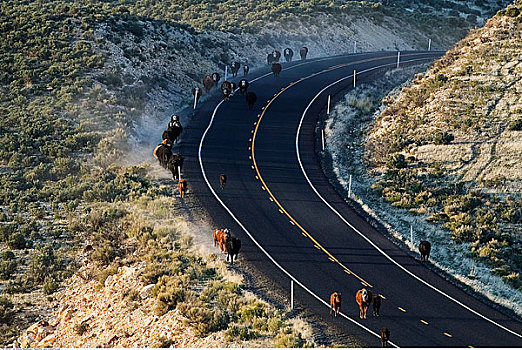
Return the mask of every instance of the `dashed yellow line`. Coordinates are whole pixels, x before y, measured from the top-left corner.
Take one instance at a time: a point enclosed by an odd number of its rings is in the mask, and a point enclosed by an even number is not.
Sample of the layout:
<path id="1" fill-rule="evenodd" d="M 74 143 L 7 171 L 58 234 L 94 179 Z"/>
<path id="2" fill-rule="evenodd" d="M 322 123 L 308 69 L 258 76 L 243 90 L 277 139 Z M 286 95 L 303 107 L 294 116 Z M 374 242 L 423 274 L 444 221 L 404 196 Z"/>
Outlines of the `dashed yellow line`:
<path id="1" fill-rule="evenodd" d="M 446 332 L 443 333 L 443 334 L 450 338 L 454 337 L 450 334 Z"/>
<path id="2" fill-rule="evenodd" d="M 406 311 L 404 308 L 400 307 L 398 307 L 399 310 L 403 312 L 407 312 Z"/>
<path id="3" fill-rule="evenodd" d="M 426 321 L 421 319 L 420 321 L 424 324 L 426 325 L 430 324 Z"/>

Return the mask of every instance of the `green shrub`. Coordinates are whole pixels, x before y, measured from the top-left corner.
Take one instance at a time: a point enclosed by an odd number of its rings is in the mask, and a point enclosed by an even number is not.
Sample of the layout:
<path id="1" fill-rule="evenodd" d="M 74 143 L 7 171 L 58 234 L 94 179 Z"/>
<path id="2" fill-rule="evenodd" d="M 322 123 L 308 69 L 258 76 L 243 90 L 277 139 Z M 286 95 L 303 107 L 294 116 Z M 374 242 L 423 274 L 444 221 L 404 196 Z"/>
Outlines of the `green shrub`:
<path id="1" fill-rule="evenodd" d="M 53 276 L 46 276 L 42 286 L 43 286 L 43 290 L 46 295 L 48 295 L 52 294 L 58 289 L 59 285 L 59 284 L 55 279 Z"/>
<path id="2" fill-rule="evenodd" d="M 12 321 L 14 317 L 13 304 L 7 297 L 1 296 L 0 297 L 0 324 L 10 324 Z"/>
<path id="3" fill-rule="evenodd" d="M 83 323 L 76 324 L 74 327 L 75 332 L 79 335 L 81 336 L 87 332 L 89 328 L 89 324 L 86 322 L 81 322 Z"/>
<path id="4" fill-rule="evenodd" d="M 522 118 L 518 118 L 518 119 L 511 121 L 508 126 L 508 129 L 514 131 L 522 131 Z"/>
<path id="5" fill-rule="evenodd" d="M 434 143 L 437 145 L 447 145 L 451 143 L 454 139 L 454 137 L 451 133 L 445 132 L 438 132 L 437 134 L 436 132 L 434 139 Z"/>
<path id="6" fill-rule="evenodd" d="M 407 167 L 407 163 L 405 158 L 403 154 L 397 153 L 395 153 L 397 154 L 389 155 L 387 160 L 386 165 L 389 169 L 402 169 Z"/>
<path id="7" fill-rule="evenodd" d="M 13 233 L 15 234 L 11 234 L 6 243 L 10 249 L 24 249 L 28 247 L 30 247 L 30 242 L 27 241 L 22 233 Z"/>

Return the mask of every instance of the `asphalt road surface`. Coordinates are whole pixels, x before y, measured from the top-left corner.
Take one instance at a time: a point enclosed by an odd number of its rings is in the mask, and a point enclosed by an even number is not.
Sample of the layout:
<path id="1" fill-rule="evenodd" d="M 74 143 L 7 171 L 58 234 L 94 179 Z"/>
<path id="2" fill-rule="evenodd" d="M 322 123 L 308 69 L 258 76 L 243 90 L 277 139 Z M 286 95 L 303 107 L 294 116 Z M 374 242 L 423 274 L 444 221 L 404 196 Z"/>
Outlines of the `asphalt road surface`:
<path id="1" fill-rule="evenodd" d="M 322 319 L 355 336 L 366 346 L 380 347 L 379 332 L 382 326 L 390 329 L 392 345 L 403 347 L 522 347 L 522 324 L 463 291 L 396 246 L 351 209 L 329 183 L 321 170 L 317 156 L 316 124 L 319 112 L 325 108 L 327 97 L 353 87 L 353 74 L 355 69 L 357 83 L 376 78 L 386 70 L 397 66 L 397 52 L 375 52 L 284 63 L 280 77 L 273 77 L 268 67 L 246 77 L 250 82 L 249 91 L 255 92 L 258 98 L 253 110 L 249 111 L 244 97 L 238 92 L 228 101 L 222 101 L 218 86 L 211 98 L 197 107 L 197 113 L 183 135 L 181 150 L 186 159 L 184 173 L 190 187 L 190 195 L 197 196 L 219 227 L 228 227 L 243 243 L 240 259 L 246 259 L 278 284 L 290 288 L 290 280 L 294 280 L 295 300 Z M 365 287 L 384 297 L 380 317 L 374 317 L 370 306 L 367 319 L 360 319 L 355 297 L 356 291 Z M 429 62 L 443 54 L 439 52 L 401 52 L 400 65 Z M 329 314 L 329 295 L 335 291 L 342 293 L 341 315 L 336 318 Z M 227 186 L 221 190 L 218 178 L 223 173 L 227 175 Z M 244 78 L 241 73 L 233 81 Z"/>

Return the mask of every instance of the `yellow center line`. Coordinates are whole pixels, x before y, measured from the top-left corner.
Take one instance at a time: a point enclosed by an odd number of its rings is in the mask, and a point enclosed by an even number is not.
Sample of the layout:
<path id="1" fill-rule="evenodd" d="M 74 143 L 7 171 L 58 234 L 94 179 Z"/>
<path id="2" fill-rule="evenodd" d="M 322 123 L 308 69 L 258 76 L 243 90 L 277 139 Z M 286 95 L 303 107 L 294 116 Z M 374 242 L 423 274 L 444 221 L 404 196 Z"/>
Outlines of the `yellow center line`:
<path id="1" fill-rule="evenodd" d="M 452 335 L 446 332 L 442 333 L 448 337 L 452 338 Z"/>
<path id="2" fill-rule="evenodd" d="M 307 232 L 284 208 L 276 198 L 266 184 L 266 183 L 260 173 L 255 157 L 255 142 L 259 128 L 259 127 L 267 109 L 281 94 L 297 83 L 311 78 L 323 73 L 351 65 L 361 63 L 379 60 L 387 57 L 374 57 L 376 58 L 371 58 L 338 65 L 330 67 L 320 72 L 317 72 L 305 77 L 300 78 L 297 82 L 292 83 L 275 94 L 273 98 L 268 101 L 266 106 L 261 107 L 262 112 L 259 116 L 259 119 L 256 125 L 251 142 L 251 149 L 253 164 L 253 168 L 255 169 L 260 181 L 262 182 L 263 186 L 262 188 L 268 192 L 270 196 L 280 209 L 279 211 L 286 214 L 292 223 L 293 221 L 298 228 L 303 232 Z M 316 248 L 322 251 L 345 270 L 358 279 L 365 285 L 369 287 L 374 287 L 371 285 L 340 262 L 327 250 L 309 234 L 307 234 L 314 244 Z M 418 54 L 410 54 L 414 56 Z"/>
<path id="3" fill-rule="evenodd" d="M 430 324 L 426 321 L 421 319 L 420 321 L 424 324 L 426 325 Z"/>
<path id="4" fill-rule="evenodd" d="M 251 141 L 251 149 L 253 164 L 252 168 L 255 169 L 258 176 L 263 185 L 263 190 L 266 190 L 270 196 L 280 209 L 279 211 L 286 214 L 291 221 L 301 230 L 306 233 L 309 238 L 314 244 L 318 248 L 345 270 L 350 271 L 350 274 L 357 278 L 365 285 L 369 287 L 374 287 L 371 285 L 340 262 L 304 229 L 283 207 L 273 194 L 266 184 L 260 173 L 255 157 L 255 141 L 259 127 L 267 109 L 273 102 L 276 99 L 284 92 L 294 85 L 298 83 L 316 76 L 325 72 L 329 72 L 340 68 L 355 64 L 374 61 L 390 57 L 375 57 L 347 63 L 341 64 L 324 69 L 323 71 L 314 73 L 306 77 L 301 78 L 295 82 L 290 83 L 287 87 L 282 88 L 279 92 L 275 94 L 273 98 L 268 101 L 266 106 L 261 107 L 262 113 L 257 115 L 259 118 L 255 127 L 252 139 L 248 139 Z M 423 54 L 417 53 L 404 55 L 403 57 L 422 55 Z"/>
<path id="5" fill-rule="evenodd" d="M 398 307 L 399 310 L 403 312 L 407 312 L 406 311 L 404 308 L 400 307 Z"/>

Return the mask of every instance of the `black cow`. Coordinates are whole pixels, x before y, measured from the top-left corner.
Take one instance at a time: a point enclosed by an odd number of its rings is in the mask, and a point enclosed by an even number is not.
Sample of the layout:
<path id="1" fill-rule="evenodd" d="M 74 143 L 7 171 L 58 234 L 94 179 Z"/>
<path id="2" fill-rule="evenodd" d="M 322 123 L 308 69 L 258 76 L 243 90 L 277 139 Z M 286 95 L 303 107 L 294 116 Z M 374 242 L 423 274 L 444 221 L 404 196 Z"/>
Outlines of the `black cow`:
<path id="1" fill-rule="evenodd" d="M 380 316 L 380 309 L 382 298 L 379 294 L 372 294 L 372 300 L 373 312 L 373 316 Z"/>
<path id="2" fill-rule="evenodd" d="M 248 92 L 246 95 L 246 100 L 248 104 L 249 108 L 249 110 L 252 110 L 254 105 L 257 100 L 257 95 L 253 92 Z"/>
<path id="3" fill-rule="evenodd" d="M 233 264 L 234 258 L 234 254 L 236 259 L 237 259 L 238 254 L 241 247 L 241 240 L 238 238 L 234 237 L 230 237 L 225 243 L 225 247 L 227 255 L 226 261 L 228 262 L 230 258 L 230 263 Z"/>
<path id="4" fill-rule="evenodd" d="M 231 84 L 231 96 L 233 96 L 236 89 L 237 89 L 237 85 L 236 83 L 232 81 L 230 84 Z"/>
<path id="5" fill-rule="evenodd" d="M 220 74 L 216 72 L 212 73 L 211 77 L 213 81 L 213 82 L 217 84 L 219 82 L 220 78 Z"/>
<path id="6" fill-rule="evenodd" d="M 294 54 L 293 50 L 289 48 L 286 48 L 283 52 L 283 54 L 286 60 L 286 62 L 291 62 Z"/>
<path id="7" fill-rule="evenodd" d="M 267 61 L 268 65 L 270 65 L 275 62 L 279 62 L 279 61 L 281 54 L 279 51 L 275 50 L 271 52 L 273 53 L 268 54 L 267 57 Z"/>
<path id="8" fill-rule="evenodd" d="M 275 77 L 278 77 L 281 71 L 282 71 L 282 67 L 280 63 L 276 62 L 275 62 L 271 64 L 271 69 Z"/>
<path id="9" fill-rule="evenodd" d="M 302 47 L 300 50 L 300 52 L 301 60 L 305 60 L 308 52 L 308 48 L 306 47 Z"/>
<path id="10" fill-rule="evenodd" d="M 167 143 L 177 143 L 179 137 L 183 130 L 183 128 L 180 122 L 178 121 L 171 121 L 168 126 L 168 129 L 163 132 L 162 136 L 162 140 L 166 140 L 170 141 Z"/>
<path id="11" fill-rule="evenodd" d="M 431 244 L 427 241 L 421 241 L 418 248 L 421 256 L 421 261 L 428 261 L 431 249 Z"/>
<path id="12" fill-rule="evenodd" d="M 156 147 L 153 152 L 155 158 L 158 159 L 159 163 L 163 168 L 167 169 L 169 159 L 172 157 L 172 144 L 168 139 L 164 139 L 164 141 L 156 146 Z"/>
<path id="13" fill-rule="evenodd" d="M 249 84 L 247 80 L 245 79 L 241 79 L 239 82 L 239 89 L 242 95 L 244 95 L 246 93 L 249 86 Z"/>
<path id="14" fill-rule="evenodd" d="M 235 61 L 231 64 L 232 77 L 236 77 L 241 66 L 239 62 Z"/>
<path id="15" fill-rule="evenodd" d="M 179 154 L 173 154 L 168 161 L 167 166 L 167 167 L 171 172 L 173 176 L 173 179 L 177 181 L 180 178 L 181 174 L 181 170 L 183 166 L 184 158 Z"/>
<path id="16" fill-rule="evenodd" d="M 244 76 L 247 76 L 249 72 L 249 65 L 247 64 L 243 66 L 243 72 Z"/>

